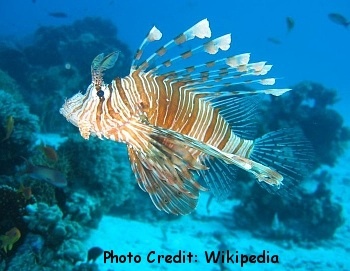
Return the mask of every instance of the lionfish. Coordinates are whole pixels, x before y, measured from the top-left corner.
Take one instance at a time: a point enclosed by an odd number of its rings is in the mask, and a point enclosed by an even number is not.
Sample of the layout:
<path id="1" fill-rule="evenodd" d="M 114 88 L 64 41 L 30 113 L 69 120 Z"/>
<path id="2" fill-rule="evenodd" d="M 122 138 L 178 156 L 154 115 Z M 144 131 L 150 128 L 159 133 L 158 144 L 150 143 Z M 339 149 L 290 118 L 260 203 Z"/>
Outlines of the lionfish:
<path id="1" fill-rule="evenodd" d="M 211 31 L 208 20 L 204 19 L 162 46 L 142 62 L 143 51 L 147 45 L 161 39 L 162 34 L 154 25 L 138 49 L 132 62 L 129 75 L 122 78 L 115 78 L 110 84 L 106 84 L 103 79 L 104 71 L 113 67 L 118 57 L 119 52 L 114 52 L 106 56 L 99 54 L 91 64 L 92 81 L 85 94 L 77 93 L 65 102 L 59 112 L 70 122 L 78 128 L 82 137 L 88 140 L 90 135 L 119 142 L 126 143 L 131 167 L 142 190 L 148 193 L 157 209 L 170 213 L 183 215 L 191 212 L 196 208 L 200 191 L 212 190 L 215 196 L 222 198 L 229 194 L 234 181 L 236 169 L 240 168 L 254 175 L 260 184 L 272 192 L 278 192 L 282 184 L 300 179 L 308 158 L 303 149 L 307 146 L 301 132 L 293 132 L 287 129 L 269 133 L 253 141 L 252 132 L 254 125 L 251 124 L 257 104 L 256 94 L 262 93 L 278 96 L 290 90 L 265 87 L 275 84 L 276 78 L 264 78 L 271 68 L 265 61 L 249 63 L 250 53 L 239 54 L 205 63 L 171 71 L 170 68 L 177 62 L 181 63 L 199 52 L 211 55 L 230 49 L 231 35 L 226 34 L 166 60 L 165 56 L 172 47 L 183 48 L 183 44 L 196 38 L 202 39 L 211 37 Z M 243 84 L 262 85 L 262 89 L 238 88 Z M 164 60 L 161 64 L 156 65 L 159 58 Z M 204 178 L 206 185 L 200 183 Z M 228 87 L 235 85 L 234 89 Z"/>

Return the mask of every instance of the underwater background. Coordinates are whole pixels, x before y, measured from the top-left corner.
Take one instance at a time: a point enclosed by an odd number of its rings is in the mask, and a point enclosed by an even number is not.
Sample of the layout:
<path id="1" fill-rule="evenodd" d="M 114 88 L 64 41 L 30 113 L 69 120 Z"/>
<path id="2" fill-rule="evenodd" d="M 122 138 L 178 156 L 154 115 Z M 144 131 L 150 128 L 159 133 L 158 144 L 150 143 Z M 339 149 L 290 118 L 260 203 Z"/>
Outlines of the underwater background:
<path id="1" fill-rule="evenodd" d="M 350 230 L 349 151 L 350 129 L 349 92 L 350 4 L 345 0 L 279 1 L 275 0 L 259 1 L 119 1 L 115 0 L 101 1 L 46 1 L 40 0 L 6 1 L 0 1 L 0 248 L 0 270 L 136 270 L 200 270 L 220 271 L 232 270 L 350 270 Z M 258 134 L 284 127 L 299 127 L 312 144 L 315 155 L 315 168 L 305 179 L 293 197 L 282 197 L 270 194 L 245 174 L 237 182 L 237 186 L 228 199 L 219 202 L 208 193 L 202 193 L 197 209 L 188 216 L 176 216 L 158 211 L 153 205 L 148 195 L 140 190 L 131 171 L 125 145 L 94 138 L 87 141 L 80 137 L 79 130 L 69 124 L 59 112 L 64 100 L 79 91 L 84 92 L 91 81 L 90 67 L 92 59 L 100 53 L 106 53 L 121 50 L 116 66 L 106 74 L 106 83 L 116 76 L 127 76 L 134 53 L 152 26 L 156 25 L 162 31 L 164 43 L 204 18 L 208 18 L 212 31 L 217 36 L 232 32 L 231 54 L 250 52 L 255 60 L 265 60 L 273 64 L 273 75 L 281 78 L 277 84 L 294 89 L 283 96 L 264 100 L 260 109 Z M 205 254 L 213 251 L 236 256 L 269 254 L 271 262 L 259 263 L 207 263 Z M 148 263 L 147 256 L 152 250 L 157 255 L 196 254 L 198 262 L 172 263 Z M 140 263 L 119 263 L 103 262 L 103 251 L 112 251 L 116 255 L 138 254 L 142 259 Z M 272 255 L 277 255 L 279 263 L 271 263 Z"/>

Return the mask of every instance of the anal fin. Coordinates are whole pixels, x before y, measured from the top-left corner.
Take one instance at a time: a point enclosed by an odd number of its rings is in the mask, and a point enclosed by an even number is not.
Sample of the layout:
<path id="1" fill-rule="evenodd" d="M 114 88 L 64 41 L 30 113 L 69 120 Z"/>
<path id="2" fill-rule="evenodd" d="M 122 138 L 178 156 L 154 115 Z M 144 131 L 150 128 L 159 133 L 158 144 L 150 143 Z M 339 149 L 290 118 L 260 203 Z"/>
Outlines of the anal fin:
<path id="1" fill-rule="evenodd" d="M 210 191 L 212 192 L 216 199 L 220 201 L 226 199 L 232 192 L 236 177 L 237 168 L 231 165 L 227 164 L 221 160 L 213 157 L 203 156 L 201 160 L 208 168 L 208 170 L 202 171 L 198 171 L 201 176 L 204 180 Z"/>

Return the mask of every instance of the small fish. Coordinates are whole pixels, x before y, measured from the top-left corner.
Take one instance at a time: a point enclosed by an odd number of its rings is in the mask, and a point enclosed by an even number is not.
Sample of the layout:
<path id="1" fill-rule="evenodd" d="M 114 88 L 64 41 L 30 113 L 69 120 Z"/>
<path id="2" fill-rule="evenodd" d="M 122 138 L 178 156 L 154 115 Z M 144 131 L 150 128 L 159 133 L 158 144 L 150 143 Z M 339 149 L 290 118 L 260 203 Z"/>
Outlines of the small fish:
<path id="1" fill-rule="evenodd" d="M 273 37 L 269 37 L 268 39 L 267 37 L 267 41 L 271 42 L 272 43 L 277 45 L 282 43 L 281 42 L 279 39 Z"/>
<path id="2" fill-rule="evenodd" d="M 87 140 L 91 135 L 126 144 L 132 169 L 140 188 L 148 193 L 156 208 L 165 212 L 182 215 L 191 213 L 196 207 L 201 192 L 211 190 L 217 198 L 223 199 L 230 194 L 235 181 L 236 169 L 242 169 L 252 174 L 261 186 L 274 193 L 283 193 L 301 179 L 310 162 L 309 147 L 301 132 L 287 129 L 271 132 L 255 140 L 255 132 L 253 121 L 259 99 L 256 94 L 279 96 L 291 90 L 287 88 L 273 88 L 276 78 L 266 76 L 273 66 L 264 62 L 250 62 L 250 53 L 243 53 L 219 59 L 215 58 L 215 53 L 229 50 L 231 42 L 231 33 L 207 41 L 198 46 L 182 46 L 195 38 L 200 39 L 211 38 L 211 31 L 208 20 L 204 19 L 178 35 L 148 56 L 143 57 L 144 49 L 148 44 L 161 39 L 162 33 L 156 27 L 152 28 L 136 52 L 128 75 L 122 78 L 116 78 L 108 85 L 103 80 L 103 72 L 112 67 L 117 60 L 119 52 L 97 55 L 91 65 L 92 80 L 85 93 L 77 93 L 63 104 L 60 112 L 68 121 L 77 126 L 82 137 Z M 190 66 L 186 61 L 195 54 L 210 55 L 211 61 Z M 174 47 L 185 50 L 180 54 L 168 55 Z M 198 174 L 205 181 L 206 187 L 198 182 Z"/>
<path id="3" fill-rule="evenodd" d="M 207 213 L 210 214 L 210 206 L 212 201 L 214 197 L 212 194 L 211 194 L 208 199 L 206 206 Z"/>
<path id="4" fill-rule="evenodd" d="M 3 249 L 4 249 L 5 253 L 13 248 L 14 243 L 18 241 L 20 239 L 21 235 L 21 234 L 18 228 L 14 227 L 13 227 L 3 235 L 0 236 L 0 240 L 1 244 L 0 248 Z"/>
<path id="5" fill-rule="evenodd" d="M 295 22 L 293 18 L 291 17 L 286 17 L 287 31 L 289 32 L 294 28 L 295 24 Z"/>
<path id="6" fill-rule="evenodd" d="M 52 17 L 59 18 L 67 18 L 68 16 L 66 13 L 62 12 L 49 12 L 48 15 Z"/>
<path id="7" fill-rule="evenodd" d="M 32 178 L 43 181 L 45 181 L 51 184 L 56 187 L 62 188 L 67 186 L 67 180 L 63 174 L 59 171 L 45 166 L 38 165 L 34 165 L 28 161 L 24 158 L 22 157 L 26 162 L 27 165 L 25 173 L 29 174 Z"/>
<path id="8" fill-rule="evenodd" d="M 350 21 L 349 21 L 342 15 L 338 13 L 331 13 L 329 14 L 328 15 L 329 19 L 333 22 L 340 25 L 343 25 L 344 27 L 348 27 L 350 23 Z"/>
<path id="9" fill-rule="evenodd" d="M 24 183 L 21 183 L 19 189 L 18 188 L 17 193 L 21 193 L 25 199 L 25 200 L 29 200 L 32 196 L 32 191 L 30 186 L 28 187 L 26 187 L 22 184 Z"/>
<path id="10" fill-rule="evenodd" d="M 11 135 L 14 129 L 14 120 L 13 116 L 9 116 L 7 119 L 5 127 L 6 133 L 5 138 L 2 139 L 2 142 L 10 138 Z"/>
<path id="11" fill-rule="evenodd" d="M 50 146 L 42 145 L 41 144 L 40 148 L 43 153 L 47 159 L 53 162 L 57 162 L 58 160 L 58 155 L 54 148 Z"/>
<path id="12" fill-rule="evenodd" d="M 91 262 L 89 261 L 95 262 L 98 257 L 102 254 L 104 250 L 99 247 L 93 247 L 88 250 L 87 262 Z"/>

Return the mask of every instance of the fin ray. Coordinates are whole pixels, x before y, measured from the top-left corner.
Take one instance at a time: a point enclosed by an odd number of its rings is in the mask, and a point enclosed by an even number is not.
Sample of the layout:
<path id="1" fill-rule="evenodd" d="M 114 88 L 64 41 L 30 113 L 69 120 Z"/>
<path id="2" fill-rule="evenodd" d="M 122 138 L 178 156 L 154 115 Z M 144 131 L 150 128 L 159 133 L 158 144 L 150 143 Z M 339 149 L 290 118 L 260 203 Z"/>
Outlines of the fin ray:
<path id="1" fill-rule="evenodd" d="M 207 166 L 208 170 L 199 171 L 200 175 L 204 179 L 206 184 L 215 197 L 220 201 L 225 199 L 232 193 L 233 187 L 234 182 L 236 178 L 236 173 L 237 169 L 234 167 L 223 162 L 223 161 L 216 158 L 201 156 L 201 162 Z"/>
<path id="2" fill-rule="evenodd" d="M 279 187 L 261 183 L 262 186 L 272 193 L 283 194 L 288 191 L 294 186 L 311 170 L 313 163 L 313 152 L 310 144 L 299 129 L 282 129 L 277 131 L 268 133 L 255 141 L 254 148 L 250 158 L 263 164 L 275 170 L 281 174 L 284 179 L 282 183 L 284 189 L 279 189 Z"/>
<path id="3" fill-rule="evenodd" d="M 220 113 L 224 118 L 231 126 L 233 132 L 238 136 L 247 139 L 256 139 L 256 116 L 258 111 L 257 108 L 262 99 L 261 95 L 251 95 L 249 96 L 238 97 L 236 96 L 228 96 L 220 98 L 213 97 L 209 97 L 213 107 L 218 108 Z"/>
<path id="4" fill-rule="evenodd" d="M 144 71 L 148 68 L 149 68 L 150 63 L 154 62 L 157 59 L 163 56 L 170 49 L 174 46 L 178 46 L 186 42 L 195 38 L 196 37 L 201 39 L 211 37 L 211 31 L 209 25 L 208 19 L 204 19 L 199 22 L 191 27 L 187 30 L 170 41 L 163 46 L 159 48 L 156 52 L 151 55 L 143 62 L 139 65 L 137 65 L 133 68 L 136 70 Z"/>

